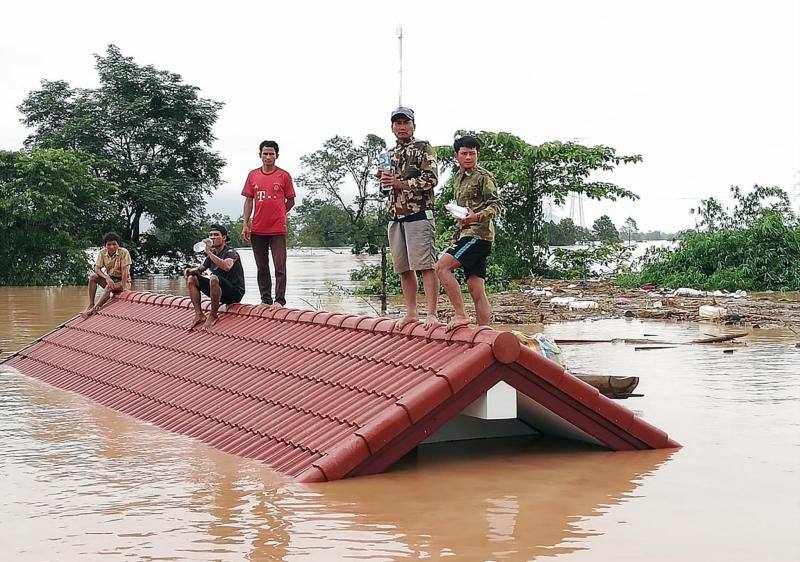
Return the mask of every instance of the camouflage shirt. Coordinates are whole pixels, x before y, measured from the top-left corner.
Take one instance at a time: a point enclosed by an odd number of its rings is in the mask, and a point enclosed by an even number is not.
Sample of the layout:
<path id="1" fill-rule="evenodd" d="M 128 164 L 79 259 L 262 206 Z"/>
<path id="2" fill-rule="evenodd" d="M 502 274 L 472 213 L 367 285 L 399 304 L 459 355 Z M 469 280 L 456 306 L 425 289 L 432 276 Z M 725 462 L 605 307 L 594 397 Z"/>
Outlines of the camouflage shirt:
<path id="1" fill-rule="evenodd" d="M 419 212 L 428 210 L 433 211 L 434 205 L 434 193 L 433 188 L 438 184 L 438 172 L 435 152 L 432 146 L 426 141 L 413 139 L 409 142 L 404 144 L 398 143 L 389 153 L 391 161 L 391 170 L 392 174 L 405 182 L 407 186 L 402 189 L 393 189 L 389 192 L 387 208 L 389 219 L 396 220 Z"/>
<path id="2" fill-rule="evenodd" d="M 470 208 L 476 215 L 479 222 L 470 224 L 460 228 L 460 237 L 468 236 L 492 242 L 495 234 L 494 219 L 500 214 L 501 204 L 493 176 L 484 168 L 477 166 L 472 170 L 465 172 L 460 171 L 455 172 L 453 182 L 453 191 L 456 204 Z"/>

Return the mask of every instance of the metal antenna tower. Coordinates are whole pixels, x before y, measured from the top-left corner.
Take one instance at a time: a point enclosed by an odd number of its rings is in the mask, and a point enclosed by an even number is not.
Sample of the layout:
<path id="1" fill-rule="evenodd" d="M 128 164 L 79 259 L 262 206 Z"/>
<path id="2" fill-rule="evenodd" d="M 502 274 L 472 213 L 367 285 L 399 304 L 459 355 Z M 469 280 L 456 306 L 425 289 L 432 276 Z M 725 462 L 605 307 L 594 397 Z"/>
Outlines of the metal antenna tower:
<path id="1" fill-rule="evenodd" d="M 575 225 L 585 228 L 585 224 L 583 202 L 583 194 L 572 194 L 570 197 L 570 218 Z M 573 144 L 579 144 L 584 141 L 584 137 L 567 137 L 566 142 Z"/>
<path id="2" fill-rule="evenodd" d="M 574 224 L 581 227 L 585 227 L 584 211 L 583 206 L 583 198 L 582 194 L 574 194 L 570 196 L 570 218 Z M 577 211 L 577 221 L 576 218 L 576 209 Z"/>
<path id="3" fill-rule="evenodd" d="M 403 34 L 402 27 L 398 25 L 397 30 L 397 34 L 399 46 L 399 87 L 398 102 L 398 106 L 402 106 L 403 78 Z"/>

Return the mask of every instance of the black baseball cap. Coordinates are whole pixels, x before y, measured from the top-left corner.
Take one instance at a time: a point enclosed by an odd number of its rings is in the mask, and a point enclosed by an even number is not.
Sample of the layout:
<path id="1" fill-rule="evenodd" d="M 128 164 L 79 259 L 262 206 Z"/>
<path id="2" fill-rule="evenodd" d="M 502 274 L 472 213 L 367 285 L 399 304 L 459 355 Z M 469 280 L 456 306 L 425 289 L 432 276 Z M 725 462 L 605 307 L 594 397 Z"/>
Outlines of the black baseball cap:
<path id="1" fill-rule="evenodd" d="M 405 107 L 401 106 L 392 111 L 390 120 L 393 122 L 397 119 L 396 118 L 401 116 L 407 118 L 413 122 L 415 118 L 414 116 L 414 112 L 412 109 Z"/>
<path id="2" fill-rule="evenodd" d="M 227 229 L 223 226 L 219 224 L 212 224 L 209 229 L 211 231 L 215 231 L 213 230 L 219 231 L 221 235 L 223 238 L 227 238 L 228 233 Z"/>

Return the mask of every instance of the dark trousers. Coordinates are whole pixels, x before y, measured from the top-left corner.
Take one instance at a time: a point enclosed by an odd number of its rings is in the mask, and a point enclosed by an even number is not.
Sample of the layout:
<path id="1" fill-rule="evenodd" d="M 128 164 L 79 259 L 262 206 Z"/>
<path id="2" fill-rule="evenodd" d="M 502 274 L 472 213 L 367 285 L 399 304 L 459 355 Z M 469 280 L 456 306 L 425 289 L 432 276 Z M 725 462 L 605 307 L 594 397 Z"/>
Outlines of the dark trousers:
<path id="1" fill-rule="evenodd" d="M 285 306 L 286 276 L 286 260 L 287 256 L 286 241 L 286 235 L 267 235 L 251 234 L 251 244 L 257 268 L 257 279 L 262 303 L 269 304 L 273 303 L 271 292 L 272 288 L 272 281 L 269 266 L 269 255 L 271 251 L 275 272 L 275 302 Z"/>

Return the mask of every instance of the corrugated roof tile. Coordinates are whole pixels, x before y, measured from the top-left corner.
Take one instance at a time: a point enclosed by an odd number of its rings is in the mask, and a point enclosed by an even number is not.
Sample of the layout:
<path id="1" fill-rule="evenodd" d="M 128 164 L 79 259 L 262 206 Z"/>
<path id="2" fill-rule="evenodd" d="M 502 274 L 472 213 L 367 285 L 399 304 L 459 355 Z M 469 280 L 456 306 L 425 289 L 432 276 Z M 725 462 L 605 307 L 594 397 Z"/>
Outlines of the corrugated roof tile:
<path id="1" fill-rule="evenodd" d="M 54 386 L 81 393 L 105 405 L 237 455 L 258 459 L 287 475 L 305 481 L 330 480 L 390 465 L 414 444 L 408 440 L 428 434 L 454 414 L 473 400 L 475 391 L 505 377 L 549 407 L 618 449 L 678 446 L 665 433 L 635 417 L 632 412 L 608 400 L 555 365 L 516 342 L 512 335 L 485 328 L 447 331 L 441 326 L 428 329 L 416 322 L 397 330 L 394 320 L 288 309 L 274 310 L 231 304 L 211 330 L 191 329 L 193 311 L 188 298 L 126 291 L 87 320 L 75 319 L 8 359 L 11 365 Z"/>

